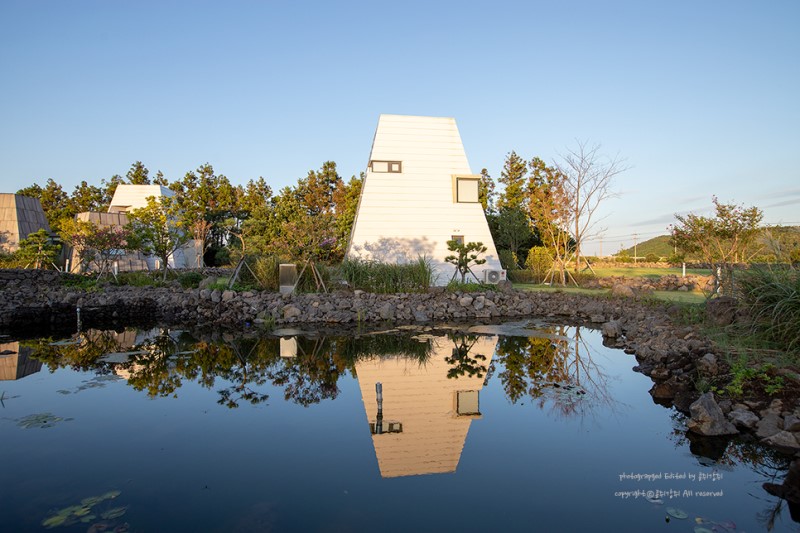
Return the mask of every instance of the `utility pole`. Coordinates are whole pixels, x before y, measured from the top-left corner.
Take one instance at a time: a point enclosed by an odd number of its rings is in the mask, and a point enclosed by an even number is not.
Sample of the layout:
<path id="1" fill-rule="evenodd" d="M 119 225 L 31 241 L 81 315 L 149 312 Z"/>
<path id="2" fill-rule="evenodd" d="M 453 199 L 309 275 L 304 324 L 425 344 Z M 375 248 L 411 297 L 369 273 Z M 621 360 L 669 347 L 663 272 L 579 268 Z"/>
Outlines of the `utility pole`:
<path id="1" fill-rule="evenodd" d="M 638 252 L 637 251 L 637 234 L 635 233 L 633 234 L 634 244 L 634 263 L 638 262 L 637 261 Z"/>

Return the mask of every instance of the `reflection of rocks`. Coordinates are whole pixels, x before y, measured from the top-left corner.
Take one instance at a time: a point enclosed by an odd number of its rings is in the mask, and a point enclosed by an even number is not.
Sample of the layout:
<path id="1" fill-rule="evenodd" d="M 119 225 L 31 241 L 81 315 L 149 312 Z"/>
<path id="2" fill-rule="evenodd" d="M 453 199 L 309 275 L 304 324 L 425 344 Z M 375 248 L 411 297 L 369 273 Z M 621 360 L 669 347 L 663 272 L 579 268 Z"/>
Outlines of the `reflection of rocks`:
<path id="1" fill-rule="evenodd" d="M 770 494 L 787 501 L 789 507 L 791 518 L 796 522 L 800 522 L 800 460 L 794 460 L 790 466 L 786 477 L 780 485 L 773 483 L 764 483 L 763 488 Z"/>
<path id="2" fill-rule="evenodd" d="M 715 436 L 732 435 L 739 432 L 734 425 L 727 421 L 724 414 L 714 399 L 713 394 L 709 392 L 704 394 L 690 406 L 691 418 L 687 425 L 690 431 L 705 436 Z"/>
<path id="3" fill-rule="evenodd" d="M 731 438 L 719 436 L 715 437 L 703 436 L 692 432 L 688 432 L 687 437 L 689 441 L 689 445 L 690 453 L 697 457 L 709 459 L 712 463 L 717 463 L 724 458 Z"/>

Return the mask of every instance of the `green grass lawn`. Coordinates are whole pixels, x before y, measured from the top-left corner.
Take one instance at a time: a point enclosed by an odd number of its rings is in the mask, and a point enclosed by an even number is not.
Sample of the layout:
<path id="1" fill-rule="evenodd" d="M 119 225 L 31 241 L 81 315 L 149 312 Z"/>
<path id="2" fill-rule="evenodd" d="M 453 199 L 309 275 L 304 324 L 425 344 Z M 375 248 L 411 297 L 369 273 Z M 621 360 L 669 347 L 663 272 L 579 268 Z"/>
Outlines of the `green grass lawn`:
<path id="1" fill-rule="evenodd" d="M 680 276 L 682 273 L 682 268 L 678 267 L 659 268 L 639 267 L 594 267 L 594 271 L 598 277 L 622 276 L 627 277 L 643 277 L 653 279 L 666 275 L 676 275 Z M 710 269 L 694 269 L 686 268 L 686 275 L 693 275 L 706 276 L 711 275 Z"/>
<path id="2" fill-rule="evenodd" d="M 513 283 L 514 288 L 523 290 L 549 292 L 561 292 L 573 294 L 581 294 L 599 296 L 605 296 L 610 294 L 610 289 L 589 289 L 572 286 L 565 287 L 525 283 Z M 705 302 L 706 298 L 702 293 L 698 292 L 664 291 L 653 291 L 653 297 L 659 300 L 680 303 L 695 304 Z"/>

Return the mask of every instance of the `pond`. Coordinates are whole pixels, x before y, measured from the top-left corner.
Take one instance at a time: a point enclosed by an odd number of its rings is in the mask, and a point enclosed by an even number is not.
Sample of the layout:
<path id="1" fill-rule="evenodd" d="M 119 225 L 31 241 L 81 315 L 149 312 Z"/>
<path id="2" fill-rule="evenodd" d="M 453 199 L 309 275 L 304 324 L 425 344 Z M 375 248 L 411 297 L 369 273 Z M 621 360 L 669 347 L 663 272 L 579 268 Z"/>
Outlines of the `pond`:
<path id="1" fill-rule="evenodd" d="M 0 344 L 0 451 L 4 460 L 0 497 L 0 531 L 663 531 L 682 532 L 797 531 L 787 503 L 763 489 L 763 483 L 782 484 L 792 459 L 745 442 L 688 438 L 682 415 L 651 400 L 651 379 L 633 371 L 635 357 L 603 346 L 599 332 L 579 327 L 524 321 L 504 324 L 431 328 L 410 327 L 336 337 L 313 331 L 284 330 L 273 336 L 168 330 L 86 331 L 65 339 L 48 338 Z"/>

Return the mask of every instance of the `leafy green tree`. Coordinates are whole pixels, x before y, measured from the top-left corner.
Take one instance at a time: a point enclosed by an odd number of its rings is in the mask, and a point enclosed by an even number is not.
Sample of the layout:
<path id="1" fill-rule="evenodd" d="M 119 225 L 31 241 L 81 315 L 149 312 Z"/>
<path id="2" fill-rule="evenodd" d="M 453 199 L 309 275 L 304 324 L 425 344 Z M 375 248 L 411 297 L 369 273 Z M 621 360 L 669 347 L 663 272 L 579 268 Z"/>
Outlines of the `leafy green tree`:
<path id="1" fill-rule="evenodd" d="M 141 161 L 135 161 L 131 166 L 131 167 L 126 174 L 127 182 L 134 185 L 147 185 L 151 184 L 149 176 L 149 171 Z"/>
<path id="2" fill-rule="evenodd" d="M 353 225 L 355 220 L 364 180 L 363 172 L 360 177 L 352 176 L 346 184 L 342 179 L 337 184 L 336 190 L 333 196 L 335 216 L 337 247 L 339 253 L 342 257 L 350 237 Z"/>
<path id="3" fill-rule="evenodd" d="M 520 249 L 534 237 L 529 222 L 529 218 L 526 213 L 519 208 L 511 208 L 505 207 L 500 209 L 497 219 L 497 227 L 496 244 L 501 247 L 509 250 L 518 258 Z M 513 265 L 516 268 L 520 265 Z"/>
<path id="4" fill-rule="evenodd" d="M 484 211 L 484 213 L 487 217 L 495 212 L 495 205 L 497 197 L 496 186 L 494 181 L 485 167 L 481 171 L 481 177 L 479 181 L 479 199 Z"/>
<path id="5" fill-rule="evenodd" d="M 48 268 L 48 266 L 54 262 L 60 248 L 60 246 L 53 243 L 50 235 L 45 229 L 39 229 L 38 231 L 31 233 L 24 239 L 20 240 L 17 254 L 22 261 L 27 265 L 31 265 L 36 269 Z"/>
<path id="6" fill-rule="evenodd" d="M 147 198 L 147 206 L 142 208 L 133 210 L 129 215 L 130 222 L 128 226 L 137 249 L 146 255 L 151 255 L 159 258 L 163 272 L 163 280 L 166 280 L 169 262 L 174 253 L 190 240 L 191 234 L 184 228 L 184 223 L 179 216 L 180 212 L 177 204 L 172 198 L 162 196 L 159 200 L 154 197 Z"/>
<path id="7" fill-rule="evenodd" d="M 71 209 L 75 214 L 83 212 L 91 212 L 106 211 L 111 199 L 103 188 L 88 184 L 86 181 L 81 181 L 81 183 L 75 187 L 70 197 Z"/>
<path id="8" fill-rule="evenodd" d="M 506 157 L 499 181 L 504 187 L 503 191 L 499 196 L 497 204 L 498 208 L 522 209 L 526 206 L 527 198 L 525 193 L 527 181 L 526 180 L 528 169 L 526 161 L 512 150 Z"/>
<path id="9" fill-rule="evenodd" d="M 68 195 L 59 184 L 55 182 L 52 178 L 49 178 L 43 188 L 36 184 L 17 191 L 17 194 L 39 199 L 49 224 L 52 231 L 58 233 L 64 221 L 72 219 L 76 213 Z"/>
<path id="10" fill-rule="evenodd" d="M 759 225 L 763 218 L 763 212 L 755 206 L 747 208 L 733 204 L 723 204 L 714 196 L 712 200 L 715 207 L 715 217 L 707 217 L 691 214 L 684 216 L 676 214 L 677 223 L 669 227 L 672 244 L 685 253 L 697 255 L 705 262 L 713 266 L 712 270 L 719 292 L 732 294 L 734 290 L 733 275 L 734 264 L 747 261 L 746 253 L 753 243 L 759 232 Z"/>
<path id="11" fill-rule="evenodd" d="M 447 241 L 448 250 L 456 254 L 445 256 L 445 261 L 452 264 L 456 267 L 452 279 L 455 279 L 457 275 L 461 274 L 461 283 L 465 283 L 468 272 L 479 281 L 477 277 L 471 270 L 471 266 L 477 266 L 485 263 L 487 259 L 480 259 L 479 256 L 486 252 L 487 248 L 480 242 L 470 242 L 465 244 L 455 240 Z"/>
<path id="12" fill-rule="evenodd" d="M 113 258 L 123 252 L 135 248 L 130 229 L 116 226 L 103 226 L 87 221 L 73 220 L 64 223 L 61 232 L 62 239 L 76 250 L 82 264 L 89 269 L 93 264 L 99 278 L 111 272 L 111 265 Z"/>

